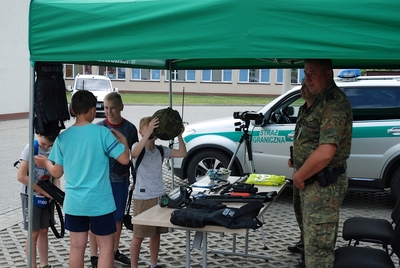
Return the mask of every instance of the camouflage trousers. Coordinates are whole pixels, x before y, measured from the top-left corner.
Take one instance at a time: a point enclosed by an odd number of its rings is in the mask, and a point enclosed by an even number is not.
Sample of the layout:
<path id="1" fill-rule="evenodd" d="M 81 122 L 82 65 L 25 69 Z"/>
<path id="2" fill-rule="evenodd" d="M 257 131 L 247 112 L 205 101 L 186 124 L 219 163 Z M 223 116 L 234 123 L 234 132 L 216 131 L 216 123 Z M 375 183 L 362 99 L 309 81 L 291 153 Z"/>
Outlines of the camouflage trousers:
<path id="1" fill-rule="evenodd" d="M 294 212 L 296 220 L 300 230 L 300 239 L 297 245 L 297 247 L 304 251 L 304 241 L 302 233 L 303 227 L 303 219 L 301 211 L 300 191 L 298 188 L 294 187 L 293 188 L 293 198 Z"/>
<path id="2" fill-rule="evenodd" d="M 340 175 L 337 182 L 326 187 L 321 187 L 317 180 L 313 184 L 307 185 L 305 189 L 299 191 L 303 228 L 302 233 L 304 241 L 304 252 L 306 268 L 329 268 L 333 267 L 335 254 L 335 246 L 338 232 L 339 214 L 339 208 L 346 194 L 348 185 L 347 173 Z"/>

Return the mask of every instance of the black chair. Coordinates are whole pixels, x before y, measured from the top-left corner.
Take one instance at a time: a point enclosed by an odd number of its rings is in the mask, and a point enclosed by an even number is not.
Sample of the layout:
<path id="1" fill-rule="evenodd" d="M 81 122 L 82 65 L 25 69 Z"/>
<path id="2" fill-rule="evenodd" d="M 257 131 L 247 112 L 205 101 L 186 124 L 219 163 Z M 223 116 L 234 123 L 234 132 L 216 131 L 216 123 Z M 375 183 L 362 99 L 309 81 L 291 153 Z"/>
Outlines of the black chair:
<path id="1" fill-rule="evenodd" d="M 344 221 L 342 232 L 342 236 L 344 240 L 349 241 L 349 246 L 351 246 L 352 241 L 355 240 L 354 246 L 357 246 L 360 242 L 364 242 L 377 243 L 381 244 L 386 251 L 389 253 L 388 246 L 391 242 L 394 232 L 394 227 L 399 223 L 400 217 L 400 197 L 397 201 L 395 206 L 391 213 L 392 223 L 385 219 L 378 219 L 362 217 L 352 217 Z"/>
<path id="2" fill-rule="evenodd" d="M 374 248 L 361 247 L 349 246 L 345 246 L 335 250 L 335 260 L 333 268 L 387 268 L 385 267 L 392 268 L 396 267 L 391 258 L 389 254 L 383 250 Z M 394 253 L 400 258 L 400 227 L 396 226 L 395 230 L 390 243 Z"/>

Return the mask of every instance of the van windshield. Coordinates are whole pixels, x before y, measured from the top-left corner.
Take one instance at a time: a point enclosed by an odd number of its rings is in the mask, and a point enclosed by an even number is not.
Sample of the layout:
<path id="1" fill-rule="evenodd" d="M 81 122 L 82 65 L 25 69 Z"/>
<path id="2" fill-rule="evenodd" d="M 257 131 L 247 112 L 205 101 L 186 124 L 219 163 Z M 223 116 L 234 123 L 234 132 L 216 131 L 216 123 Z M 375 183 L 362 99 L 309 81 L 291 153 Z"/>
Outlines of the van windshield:
<path id="1" fill-rule="evenodd" d="M 99 91 L 112 91 L 111 88 L 110 82 L 106 80 L 100 79 L 78 79 L 76 82 L 76 90 L 80 90 Z"/>

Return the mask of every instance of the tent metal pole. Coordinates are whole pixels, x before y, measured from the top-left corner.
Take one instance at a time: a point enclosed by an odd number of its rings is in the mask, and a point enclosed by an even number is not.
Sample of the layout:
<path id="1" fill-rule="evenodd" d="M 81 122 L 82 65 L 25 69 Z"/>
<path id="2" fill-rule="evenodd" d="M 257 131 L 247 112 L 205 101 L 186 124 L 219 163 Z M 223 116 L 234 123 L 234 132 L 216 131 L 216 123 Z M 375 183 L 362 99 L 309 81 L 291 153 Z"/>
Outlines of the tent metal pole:
<path id="1" fill-rule="evenodd" d="M 28 197 L 28 237 L 27 235 L 28 243 L 28 254 L 27 267 L 32 267 L 37 263 L 33 264 L 32 262 L 33 246 L 37 246 L 32 244 L 32 238 L 33 216 L 33 198 L 34 178 L 34 166 L 35 168 L 34 161 L 34 146 L 30 146 L 34 144 L 34 102 L 35 90 L 34 86 L 35 80 L 35 69 L 34 71 L 35 63 L 33 62 L 31 63 L 30 82 L 30 103 L 29 108 L 30 106 L 29 113 L 29 141 L 30 147 L 29 145 L 30 150 L 29 159 L 29 170 L 32 172 L 29 172 Z"/>
<path id="2" fill-rule="evenodd" d="M 168 72 L 169 70 L 169 100 L 171 110 L 173 108 L 172 95 L 172 61 L 169 61 Z M 171 189 L 173 189 L 175 188 L 174 183 L 174 167 L 173 169 L 174 163 L 174 159 L 172 158 L 170 159 L 172 168 L 171 169 Z M 172 140 L 169 142 L 173 144 L 173 140 Z"/>

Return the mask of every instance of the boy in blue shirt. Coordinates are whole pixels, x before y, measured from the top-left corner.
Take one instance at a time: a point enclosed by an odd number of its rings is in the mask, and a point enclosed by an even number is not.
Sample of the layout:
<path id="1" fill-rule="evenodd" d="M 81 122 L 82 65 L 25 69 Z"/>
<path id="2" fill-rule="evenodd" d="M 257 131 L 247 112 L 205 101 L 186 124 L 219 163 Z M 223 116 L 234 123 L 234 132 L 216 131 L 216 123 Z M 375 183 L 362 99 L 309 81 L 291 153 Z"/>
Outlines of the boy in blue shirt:
<path id="1" fill-rule="evenodd" d="M 109 177 L 109 157 L 112 157 L 122 164 L 127 165 L 129 161 L 129 152 L 127 140 L 120 132 L 90 123 L 95 119 L 97 98 L 89 91 L 81 90 L 74 94 L 71 101 L 72 112 L 76 115 L 75 124 L 60 134 L 55 141 L 48 160 L 45 156 L 35 156 L 35 163 L 39 166 L 46 167 L 54 177 L 61 177 L 64 173 L 65 183 L 65 198 L 63 207 L 65 214 L 65 228 L 70 231 L 70 245 L 69 266 L 75 268 L 84 268 L 84 257 L 88 236 L 89 227 L 94 234 L 100 249 L 98 268 L 104 268 L 113 267 L 114 256 L 113 245 L 113 235 L 116 230 L 114 215 L 115 205 Z M 55 162 L 54 166 L 49 159 Z"/>
<path id="2" fill-rule="evenodd" d="M 116 231 L 114 234 L 114 260 L 122 264 L 129 265 L 131 264 L 130 258 L 118 250 L 122 228 L 122 221 L 125 214 L 125 210 L 128 196 L 130 181 L 129 179 L 130 175 L 129 165 L 125 166 L 118 163 L 117 161 L 110 157 L 109 159 L 110 175 L 111 184 L 113 192 L 116 208 L 114 214 L 116 222 Z M 138 142 L 138 132 L 135 126 L 129 121 L 122 117 L 121 113 L 124 107 L 122 99 L 120 94 L 116 92 L 109 92 L 104 99 L 104 110 L 107 118 L 97 123 L 97 125 L 105 126 L 110 129 L 115 129 L 121 132 L 126 137 L 129 149 L 134 143 Z M 90 252 L 92 267 L 93 268 L 97 267 L 98 257 L 97 258 L 98 251 L 97 244 L 91 232 L 89 232 Z"/>

